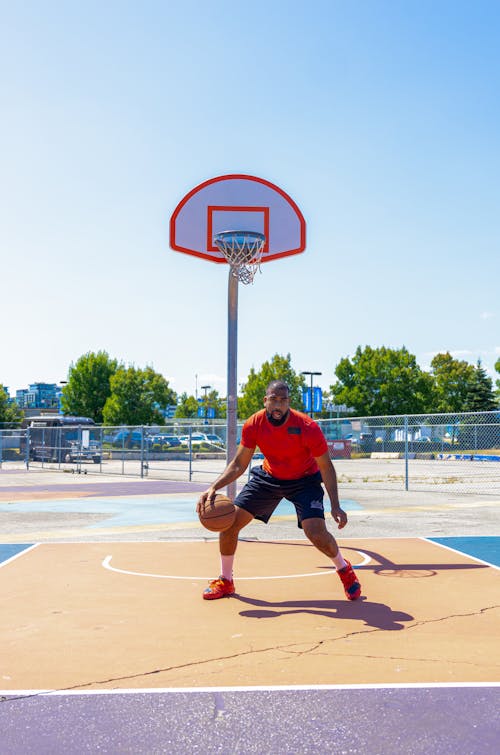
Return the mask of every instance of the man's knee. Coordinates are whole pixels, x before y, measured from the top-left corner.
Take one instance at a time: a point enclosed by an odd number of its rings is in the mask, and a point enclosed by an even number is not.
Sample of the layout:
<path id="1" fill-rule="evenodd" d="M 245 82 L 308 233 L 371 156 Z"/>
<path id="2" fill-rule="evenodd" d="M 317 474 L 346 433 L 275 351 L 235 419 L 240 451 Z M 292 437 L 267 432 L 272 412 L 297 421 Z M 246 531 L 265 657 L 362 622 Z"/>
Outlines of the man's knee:
<path id="1" fill-rule="evenodd" d="M 254 518 L 252 514 L 245 510 L 237 506 L 236 507 L 236 514 L 234 522 L 231 526 L 231 530 L 238 532 L 250 523 Z"/>
<path id="2" fill-rule="evenodd" d="M 310 541 L 314 543 L 318 540 L 322 542 L 330 538 L 331 536 L 326 527 L 325 521 L 320 518 L 310 518 L 302 521 L 302 527 L 304 532 Z"/>

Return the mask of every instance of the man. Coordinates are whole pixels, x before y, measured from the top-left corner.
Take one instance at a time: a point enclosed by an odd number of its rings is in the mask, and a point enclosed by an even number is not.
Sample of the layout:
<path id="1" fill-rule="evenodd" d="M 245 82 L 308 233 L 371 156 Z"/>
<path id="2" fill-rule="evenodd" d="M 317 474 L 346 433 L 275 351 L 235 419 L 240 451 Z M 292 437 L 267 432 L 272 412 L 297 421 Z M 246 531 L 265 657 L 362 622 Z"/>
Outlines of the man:
<path id="1" fill-rule="evenodd" d="M 236 454 L 219 477 L 199 498 L 197 512 L 208 502 L 213 501 L 217 491 L 234 481 L 246 471 L 257 445 L 264 456 L 264 465 L 252 469 L 250 479 L 236 498 L 236 517 L 233 525 L 220 534 L 221 576 L 213 580 L 203 594 L 203 598 L 209 600 L 217 599 L 234 593 L 233 564 L 238 542 L 238 533 L 255 518 L 267 523 L 282 498 L 290 500 L 295 506 L 299 526 L 313 545 L 332 560 L 341 579 L 347 598 L 352 601 L 360 597 L 361 587 L 350 563 L 343 558 L 335 539 L 326 528 L 324 514 L 322 481 L 330 499 L 332 516 L 341 530 L 347 523 L 347 516 L 339 504 L 336 473 L 328 453 L 327 443 L 319 425 L 306 415 L 290 408 L 289 389 L 284 381 L 272 381 L 267 387 L 264 399 L 264 408 L 250 417 L 243 426 L 241 441 Z"/>

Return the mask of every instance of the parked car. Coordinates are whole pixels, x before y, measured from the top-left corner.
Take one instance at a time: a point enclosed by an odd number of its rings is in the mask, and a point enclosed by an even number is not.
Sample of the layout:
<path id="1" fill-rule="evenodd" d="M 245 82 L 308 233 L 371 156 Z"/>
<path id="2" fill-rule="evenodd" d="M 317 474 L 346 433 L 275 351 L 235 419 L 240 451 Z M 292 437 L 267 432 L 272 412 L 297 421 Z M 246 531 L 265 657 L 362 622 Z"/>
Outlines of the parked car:
<path id="1" fill-rule="evenodd" d="M 191 436 L 187 435 L 179 436 L 179 439 L 183 445 L 189 446 L 191 442 L 192 447 L 198 446 L 204 443 L 211 443 L 207 435 L 202 433 L 192 433 Z"/>
<path id="2" fill-rule="evenodd" d="M 159 445 L 159 446 L 176 447 L 181 445 L 181 441 L 177 436 L 173 435 L 156 434 L 151 436 L 147 436 L 148 446 Z"/>
<path id="3" fill-rule="evenodd" d="M 140 448 L 142 441 L 142 432 L 139 430 L 127 430 L 123 429 L 116 433 L 113 437 L 112 442 L 113 446 L 128 448 Z"/>
<path id="4" fill-rule="evenodd" d="M 179 437 L 175 435 L 163 435 L 162 437 L 167 444 L 171 447 L 177 447 L 181 445 L 181 441 Z"/>
<path id="5" fill-rule="evenodd" d="M 209 442 L 217 446 L 224 447 L 224 443 L 223 439 L 219 436 L 215 434 L 207 434 L 206 436 Z"/>

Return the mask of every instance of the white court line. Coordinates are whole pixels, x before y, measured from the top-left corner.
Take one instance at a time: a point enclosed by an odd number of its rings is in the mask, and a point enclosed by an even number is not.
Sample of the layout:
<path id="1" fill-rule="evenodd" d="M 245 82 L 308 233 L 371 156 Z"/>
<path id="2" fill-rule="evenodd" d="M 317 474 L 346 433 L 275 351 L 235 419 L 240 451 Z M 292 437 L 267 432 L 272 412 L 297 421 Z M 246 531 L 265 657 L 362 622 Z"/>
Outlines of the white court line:
<path id="1" fill-rule="evenodd" d="M 213 577 L 201 576 L 189 576 L 165 575 L 150 573 L 142 573 L 116 568 L 111 566 L 112 555 L 108 555 L 102 562 L 102 567 L 114 572 L 128 575 L 144 577 L 171 579 L 203 581 L 209 580 Z M 333 570 L 333 566 L 332 569 L 326 569 L 320 572 L 285 575 L 269 576 L 238 577 L 238 582 L 244 580 L 258 580 L 285 579 L 309 577 L 322 576 L 331 574 Z M 371 557 L 364 552 L 355 550 L 363 559 L 360 564 L 353 565 L 353 568 L 364 566 L 371 561 Z"/>
<path id="2" fill-rule="evenodd" d="M 455 553 L 488 566 L 497 570 L 500 570 L 500 567 L 496 565 L 481 559 L 470 554 L 464 551 L 461 551 L 439 542 L 434 541 L 430 538 L 424 537 L 417 538 L 424 541 L 448 550 Z"/>
<path id="3" fill-rule="evenodd" d="M 0 563 L 0 568 L 1 568 L 10 563 L 21 556 L 25 555 L 27 553 L 40 545 L 40 543 L 36 543 L 20 551 L 12 556 L 8 559 Z"/>
<path id="4" fill-rule="evenodd" d="M 274 685 L 245 687 L 241 686 L 205 687 L 147 688 L 120 688 L 97 690 L 53 690 L 47 689 L 15 690 L 0 690 L 0 696 L 4 697 L 29 696 L 81 696 L 104 695 L 157 694 L 170 694 L 180 693 L 185 694 L 222 692 L 220 693 L 243 692 L 247 693 L 256 692 L 306 691 L 348 690 L 419 689 L 436 689 L 443 688 L 447 689 L 464 688 L 493 688 L 500 687 L 500 682 L 490 681 L 492 682 L 444 682 L 374 683 L 363 684 L 359 683 L 348 684 L 314 685 Z"/>

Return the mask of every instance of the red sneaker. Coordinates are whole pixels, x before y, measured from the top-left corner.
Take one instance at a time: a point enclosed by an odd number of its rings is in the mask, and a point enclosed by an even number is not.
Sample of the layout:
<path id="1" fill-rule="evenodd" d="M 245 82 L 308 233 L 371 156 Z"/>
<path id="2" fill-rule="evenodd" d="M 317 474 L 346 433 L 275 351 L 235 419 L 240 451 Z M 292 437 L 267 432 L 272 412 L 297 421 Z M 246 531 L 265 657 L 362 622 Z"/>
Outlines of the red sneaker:
<path id="1" fill-rule="evenodd" d="M 203 594 L 203 598 L 207 600 L 213 600 L 234 594 L 235 592 L 235 588 L 233 580 L 229 580 L 221 576 L 209 583 L 209 587 L 204 590 Z"/>
<path id="2" fill-rule="evenodd" d="M 350 600 L 355 600 L 361 596 L 361 586 L 355 574 L 350 562 L 346 560 L 347 566 L 337 572 L 343 584 L 346 597 Z"/>

